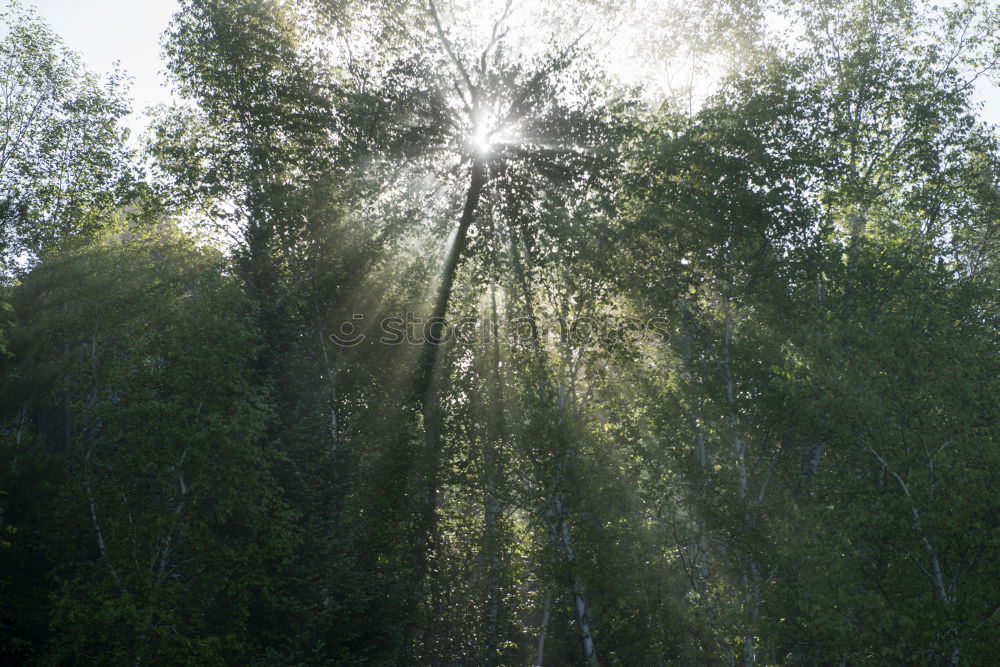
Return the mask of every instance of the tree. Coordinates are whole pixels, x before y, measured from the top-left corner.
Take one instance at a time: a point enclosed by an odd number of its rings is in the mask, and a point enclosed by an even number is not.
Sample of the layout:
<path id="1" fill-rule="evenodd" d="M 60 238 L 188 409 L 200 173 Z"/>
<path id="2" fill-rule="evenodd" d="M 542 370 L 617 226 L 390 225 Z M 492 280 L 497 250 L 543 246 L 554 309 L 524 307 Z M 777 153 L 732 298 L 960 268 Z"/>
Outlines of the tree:
<path id="1" fill-rule="evenodd" d="M 0 201 L 0 219 L 3 225 L 1 253 L 4 273 L 9 276 L 19 262 L 31 261 L 44 248 L 63 237 L 94 233 L 112 210 L 135 196 L 135 170 L 120 121 L 130 110 L 125 95 L 127 80 L 121 71 L 112 73 L 104 84 L 84 69 L 75 53 L 69 52 L 46 24 L 33 12 L 12 1 L 0 14 L 0 23 L 5 24 L 5 33 L 0 45 L 0 94 L 4 98 L 0 132 L 0 186 L 5 193 Z"/>
<path id="2" fill-rule="evenodd" d="M 270 586 L 265 567 L 283 556 L 290 546 L 286 512 L 275 495 L 260 437 L 267 412 L 260 393 L 250 382 L 250 366 L 258 344 L 246 301 L 219 270 L 220 257 L 198 248 L 167 224 L 147 234 L 125 230 L 92 243 L 46 253 L 42 265 L 30 273 L 16 293 L 17 322 L 11 344 L 21 395 L 28 398 L 20 413 L 55 403 L 64 414 L 65 431 L 45 433 L 39 446 L 63 451 L 74 514 L 87 520 L 88 546 L 78 563 L 60 565 L 52 621 L 59 636 L 53 659 L 89 656 L 96 661 L 211 661 L 253 654 L 253 641 L 246 631 L 253 596 L 265 595 Z"/>
<path id="3" fill-rule="evenodd" d="M 55 661 L 254 662 L 270 664 L 772 664 L 881 662 L 978 663 L 995 654 L 997 509 L 993 498 L 997 407 L 996 136 L 977 119 L 971 85 L 996 66 L 997 13 L 983 2 L 938 9 L 922 2 L 774 3 L 528 3 L 187 0 L 171 24 L 164 46 L 183 105 L 160 109 L 147 143 L 153 205 L 90 216 L 107 233 L 60 231 L 42 246 L 5 314 L 0 489 L 0 629 L 14 659 Z M 625 41 L 633 59 L 615 63 L 609 54 Z M 180 234 L 167 213 L 207 235 Z M 773 31 L 775 16 L 792 28 L 784 39 Z"/>

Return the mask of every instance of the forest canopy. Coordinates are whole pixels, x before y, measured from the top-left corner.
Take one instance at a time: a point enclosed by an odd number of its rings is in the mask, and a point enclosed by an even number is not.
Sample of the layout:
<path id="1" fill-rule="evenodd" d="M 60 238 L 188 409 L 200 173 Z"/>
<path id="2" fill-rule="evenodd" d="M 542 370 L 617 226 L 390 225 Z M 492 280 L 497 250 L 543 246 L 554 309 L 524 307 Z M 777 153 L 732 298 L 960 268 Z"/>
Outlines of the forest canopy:
<path id="1" fill-rule="evenodd" d="M 155 108 L 141 137 L 129 136 L 128 67 L 95 75 L 29 5 L 13 0 L 0 9 L 0 663 L 33 665 L 646 665 L 991 664 L 1000 650 L 1000 140 L 977 95 L 1000 84 L 1000 9 L 988 0 L 936 4 L 922 0 L 181 0 L 160 44 L 175 102 Z"/>

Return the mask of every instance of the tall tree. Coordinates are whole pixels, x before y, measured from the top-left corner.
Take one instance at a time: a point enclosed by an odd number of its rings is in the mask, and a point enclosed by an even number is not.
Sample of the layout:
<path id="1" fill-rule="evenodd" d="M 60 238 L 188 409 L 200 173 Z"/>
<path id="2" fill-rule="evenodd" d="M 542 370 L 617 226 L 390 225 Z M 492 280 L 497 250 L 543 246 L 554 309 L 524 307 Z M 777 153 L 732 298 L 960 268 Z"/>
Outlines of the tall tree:
<path id="1" fill-rule="evenodd" d="M 97 231 L 108 214 L 137 195 L 134 163 L 125 142 L 128 133 L 119 122 L 131 109 L 126 97 L 127 79 L 122 71 L 114 71 L 104 83 L 84 68 L 77 55 L 69 51 L 35 12 L 11 1 L 0 13 L 0 23 L 5 29 L 0 45 L 0 95 L 4 101 L 0 115 L 0 219 L 0 252 L 4 274 L 8 276 L 21 264 L 30 263 L 40 250 L 65 236 Z"/>

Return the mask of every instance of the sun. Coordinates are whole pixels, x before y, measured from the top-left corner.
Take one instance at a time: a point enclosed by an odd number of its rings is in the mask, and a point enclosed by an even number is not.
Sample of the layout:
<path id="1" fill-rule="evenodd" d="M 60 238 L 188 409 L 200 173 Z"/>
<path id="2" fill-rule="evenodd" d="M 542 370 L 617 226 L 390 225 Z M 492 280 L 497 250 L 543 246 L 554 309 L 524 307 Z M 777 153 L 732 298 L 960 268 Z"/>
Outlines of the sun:
<path id="1" fill-rule="evenodd" d="M 492 151 L 496 136 L 498 120 L 497 115 L 487 108 L 481 106 L 472 116 L 472 125 L 469 140 L 472 150 L 482 157 L 486 156 Z"/>
<path id="2" fill-rule="evenodd" d="M 515 145 L 522 141 L 517 125 L 509 122 L 504 122 L 502 115 L 493 110 L 486 108 L 481 108 L 473 115 L 472 124 L 467 137 L 468 146 L 480 157 L 485 157 L 497 151 L 504 145 Z"/>
<path id="3" fill-rule="evenodd" d="M 484 156 L 490 153 L 493 145 L 492 132 L 484 125 L 479 125 L 474 131 L 471 142 L 473 148 L 479 155 Z"/>

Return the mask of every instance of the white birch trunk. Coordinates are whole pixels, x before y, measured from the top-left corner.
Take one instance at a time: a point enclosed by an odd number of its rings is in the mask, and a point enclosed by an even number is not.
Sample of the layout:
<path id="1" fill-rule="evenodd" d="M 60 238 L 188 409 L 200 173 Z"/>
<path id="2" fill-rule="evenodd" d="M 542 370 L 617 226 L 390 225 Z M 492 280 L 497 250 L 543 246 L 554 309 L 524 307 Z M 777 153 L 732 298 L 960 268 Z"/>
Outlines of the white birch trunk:
<path id="1" fill-rule="evenodd" d="M 550 526 L 566 561 L 572 572 L 571 589 L 584 654 L 588 665 L 599 665 L 592 630 L 592 615 L 584 584 L 576 569 L 575 562 L 575 551 L 571 534 L 565 518 L 565 509 L 562 495 L 558 492 L 553 499 L 554 521 Z"/>
<path id="2" fill-rule="evenodd" d="M 543 667 L 544 653 L 545 642 L 550 615 L 551 607 L 551 590 L 546 590 L 543 606 L 543 610 L 539 633 L 535 663 L 535 667 Z"/>

